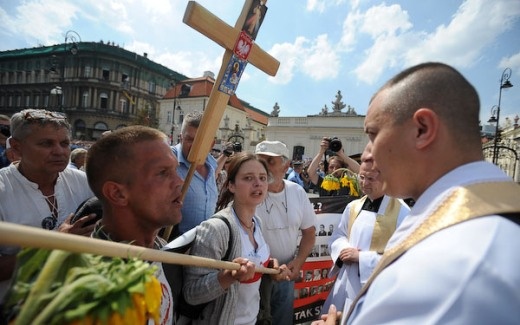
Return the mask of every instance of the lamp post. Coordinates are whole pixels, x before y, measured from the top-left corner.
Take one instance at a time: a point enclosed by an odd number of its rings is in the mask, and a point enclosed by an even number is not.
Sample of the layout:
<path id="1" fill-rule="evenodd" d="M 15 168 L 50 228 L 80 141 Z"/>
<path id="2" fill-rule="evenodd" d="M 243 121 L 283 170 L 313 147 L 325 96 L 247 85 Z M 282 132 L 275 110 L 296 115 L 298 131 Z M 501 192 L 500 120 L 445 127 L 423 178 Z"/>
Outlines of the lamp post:
<path id="1" fill-rule="evenodd" d="M 501 98 L 502 89 L 514 87 L 509 80 L 513 71 L 509 68 L 506 68 L 503 72 L 500 80 L 499 97 L 498 104 L 496 107 L 496 120 L 494 116 L 493 110 L 496 106 L 493 106 L 492 111 L 492 116 L 488 122 L 491 123 L 496 123 L 494 140 L 493 151 L 493 163 L 497 165 L 498 163 L 498 139 L 500 136 L 499 125 Z"/>
<path id="2" fill-rule="evenodd" d="M 79 50 L 78 42 L 81 42 L 81 38 L 79 34 L 73 30 L 69 30 L 65 33 L 64 44 L 64 51 L 62 59 L 62 64 L 60 74 L 60 86 L 55 88 L 59 88 L 59 94 L 61 98 L 59 107 L 60 111 L 63 111 L 63 104 L 65 97 L 63 91 L 65 84 L 65 70 L 66 64 L 65 64 L 67 52 L 70 52 L 73 56 L 77 54 Z M 70 90 L 69 93 L 70 96 Z"/>

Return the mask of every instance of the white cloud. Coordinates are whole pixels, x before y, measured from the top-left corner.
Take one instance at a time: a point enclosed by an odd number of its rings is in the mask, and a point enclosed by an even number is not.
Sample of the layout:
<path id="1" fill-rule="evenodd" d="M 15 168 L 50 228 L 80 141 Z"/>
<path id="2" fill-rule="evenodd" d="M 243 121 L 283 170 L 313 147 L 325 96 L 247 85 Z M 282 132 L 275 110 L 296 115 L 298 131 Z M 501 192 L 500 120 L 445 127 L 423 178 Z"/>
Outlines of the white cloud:
<path id="1" fill-rule="evenodd" d="M 298 37 L 293 44 L 288 43 L 276 44 L 269 52 L 272 56 L 277 58 L 280 62 L 280 67 L 276 76 L 269 79 L 274 83 L 279 84 L 287 84 L 292 80 L 296 70 L 310 77 L 315 80 L 322 80 L 326 78 L 333 78 L 337 76 L 341 62 L 338 55 L 330 44 L 327 35 L 324 34 L 317 37 L 315 40 L 311 41 L 303 37 Z"/>
<path id="2" fill-rule="evenodd" d="M 412 25 L 409 20 L 409 16 L 407 12 L 402 9 L 400 5 L 393 5 L 387 6 L 384 4 L 370 8 L 366 11 L 361 29 L 361 31 L 367 33 L 373 38 L 377 38 L 383 35 L 395 35 L 401 32 L 401 33 L 411 29 Z"/>
<path id="3" fill-rule="evenodd" d="M 322 13 L 329 7 L 335 7 L 340 5 L 346 1 L 347 0 L 307 0 L 306 9 L 308 11 L 313 12 L 311 11 L 316 11 L 320 13 Z M 355 5 L 360 1 L 358 0 L 350 0 L 350 3 L 351 1 L 353 5 Z"/>
<path id="4" fill-rule="evenodd" d="M 329 42 L 325 34 L 317 37 L 313 45 L 309 49 L 304 52 L 302 71 L 313 79 L 316 80 L 322 80 L 328 78 L 334 78 L 339 74 L 340 60 L 338 54 L 334 51 Z"/>
<path id="5" fill-rule="evenodd" d="M 58 0 L 50 0 L 46 1 L 40 0 L 41 1 L 24 2 L 16 7 L 16 13 L 10 17 L 5 11 L 3 11 L 0 25 L 5 32 L 27 40 L 28 44 L 34 44 L 34 46 L 41 44 L 55 44 L 63 42 L 65 36 L 63 31 L 69 26 L 79 10 L 75 4 L 69 3 L 64 3 Z"/>
<path id="6" fill-rule="evenodd" d="M 469 0 L 463 3 L 448 25 L 441 25 L 431 34 L 426 36 L 423 41 L 415 45 L 413 49 L 407 51 L 406 58 L 407 64 L 413 64 L 429 60 L 443 61 L 459 67 L 468 67 L 477 64 L 483 51 L 494 42 L 499 35 L 509 28 L 520 12 L 520 2 L 492 2 L 480 0 Z"/>
<path id="7" fill-rule="evenodd" d="M 400 5 L 379 5 L 369 9 L 363 14 L 356 19 L 360 21 L 360 31 L 369 34 L 373 41 L 373 45 L 365 51 L 366 56 L 362 63 L 357 66 L 354 70 L 356 77 L 360 80 L 366 83 L 371 84 L 378 80 L 388 67 L 394 67 L 400 60 L 400 56 L 411 46 L 414 36 L 406 32 L 411 29 L 412 25 L 409 21 L 407 12 L 401 9 Z"/>
<path id="8" fill-rule="evenodd" d="M 351 11 L 347 16 L 343 23 L 342 30 L 342 34 L 341 39 L 338 45 L 338 51 L 343 51 L 348 52 L 352 51 L 356 42 L 356 38 L 358 31 L 359 25 L 362 20 L 363 16 L 357 11 Z"/>
<path id="9" fill-rule="evenodd" d="M 293 44 L 288 43 L 276 44 L 273 47 L 269 52 L 273 57 L 277 58 L 280 62 L 280 66 L 276 76 L 274 77 L 270 77 L 269 80 L 276 84 L 285 84 L 289 83 L 293 79 L 294 71 L 299 63 L 301 54 L 304 50 L 304 46 L 308 41 L 303 37 L 298 37 Z"/>
<path id="10" fill-rule="evenodd" d="M 512 69 L 512 71 L 516 72 L 515 75 L 520 75 L 520 52 L 517 53 L 509 57 L 503 58 L 502 59 L 499 64 L 499 67 L 503 69 L 508 68 L 508 67 Z"/>

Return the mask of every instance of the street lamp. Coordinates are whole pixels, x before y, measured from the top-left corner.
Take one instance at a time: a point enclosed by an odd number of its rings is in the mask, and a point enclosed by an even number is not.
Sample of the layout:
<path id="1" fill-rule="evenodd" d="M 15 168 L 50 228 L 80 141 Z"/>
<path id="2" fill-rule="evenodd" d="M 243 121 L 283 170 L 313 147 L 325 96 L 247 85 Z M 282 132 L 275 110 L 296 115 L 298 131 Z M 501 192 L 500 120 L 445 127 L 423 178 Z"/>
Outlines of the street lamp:
<path id="1" fill-rule="evenodd" d="M 65 70 L 66 52 L 70 52 L 73 56 L 77 54 L 79 50 L 78 42 L 81 42 L 81 38 L 79 34 L 73 30 L 69 30 L 65 33 L 64 42 L 64 48 L 65 50 L 63 54 L 60 75 L 60 86 L 55 88 L 55 89 L 59 88 L 59 93 L 56 89 L 55 93 L 65 98 L 63 91 L 65 84 Z M 59 107 L 61 112 L 63 110 L 63 100 L 62 100 Z M 70 90 L 69 92 L 68 92 L 70 97 Z"/>
<path id="2" fill-rule="evenodd" d="M 491 123 L 496 123 L 494 140 L 493 151 L 493 163 L 498 165 L 498 138 L 500 137 L 499 128 L 500 109 L 501 101 L 501 97 L 502 89 L 514 87 L 509 80 L 512 74 L 512 70 L 510 68 L 506 68 L 503 72 L 500 80 L 499 97 L 498 104 L 496 107 L 496 119 L 493 112 L 494 105 L 492 109 L 492 116 L 488 122 Z"/>

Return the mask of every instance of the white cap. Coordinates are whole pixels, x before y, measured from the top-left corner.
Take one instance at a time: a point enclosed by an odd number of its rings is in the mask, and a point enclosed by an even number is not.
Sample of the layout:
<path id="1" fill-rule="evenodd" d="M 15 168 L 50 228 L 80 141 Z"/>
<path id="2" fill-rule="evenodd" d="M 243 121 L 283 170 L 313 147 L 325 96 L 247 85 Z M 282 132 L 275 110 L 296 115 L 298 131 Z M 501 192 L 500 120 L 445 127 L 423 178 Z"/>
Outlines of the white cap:
<path id="1" fill-rule="evenodd" d="M 279 141 L 264 141 L 256 145 L 255 154 L 259 154 L 271 156 L 283 156 L 289 159 L 289 153 L 287 148 L 285 144 Z"/>

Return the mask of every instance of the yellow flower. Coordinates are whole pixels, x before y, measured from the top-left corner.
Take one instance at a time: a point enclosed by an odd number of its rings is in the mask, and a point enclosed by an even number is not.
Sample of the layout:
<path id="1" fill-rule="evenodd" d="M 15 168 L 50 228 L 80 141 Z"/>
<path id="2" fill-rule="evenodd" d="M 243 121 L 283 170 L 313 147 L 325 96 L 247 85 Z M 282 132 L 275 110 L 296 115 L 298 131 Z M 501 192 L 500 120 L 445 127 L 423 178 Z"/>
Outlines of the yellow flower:
<path id="1" fill-rule="evenodd" d="M 340 188 L 340 184 L 339 180 L 331 175 L 326 175 L 323 180 L 321 186 L 324 190 L 329 191 L 339 190 Z"/>

